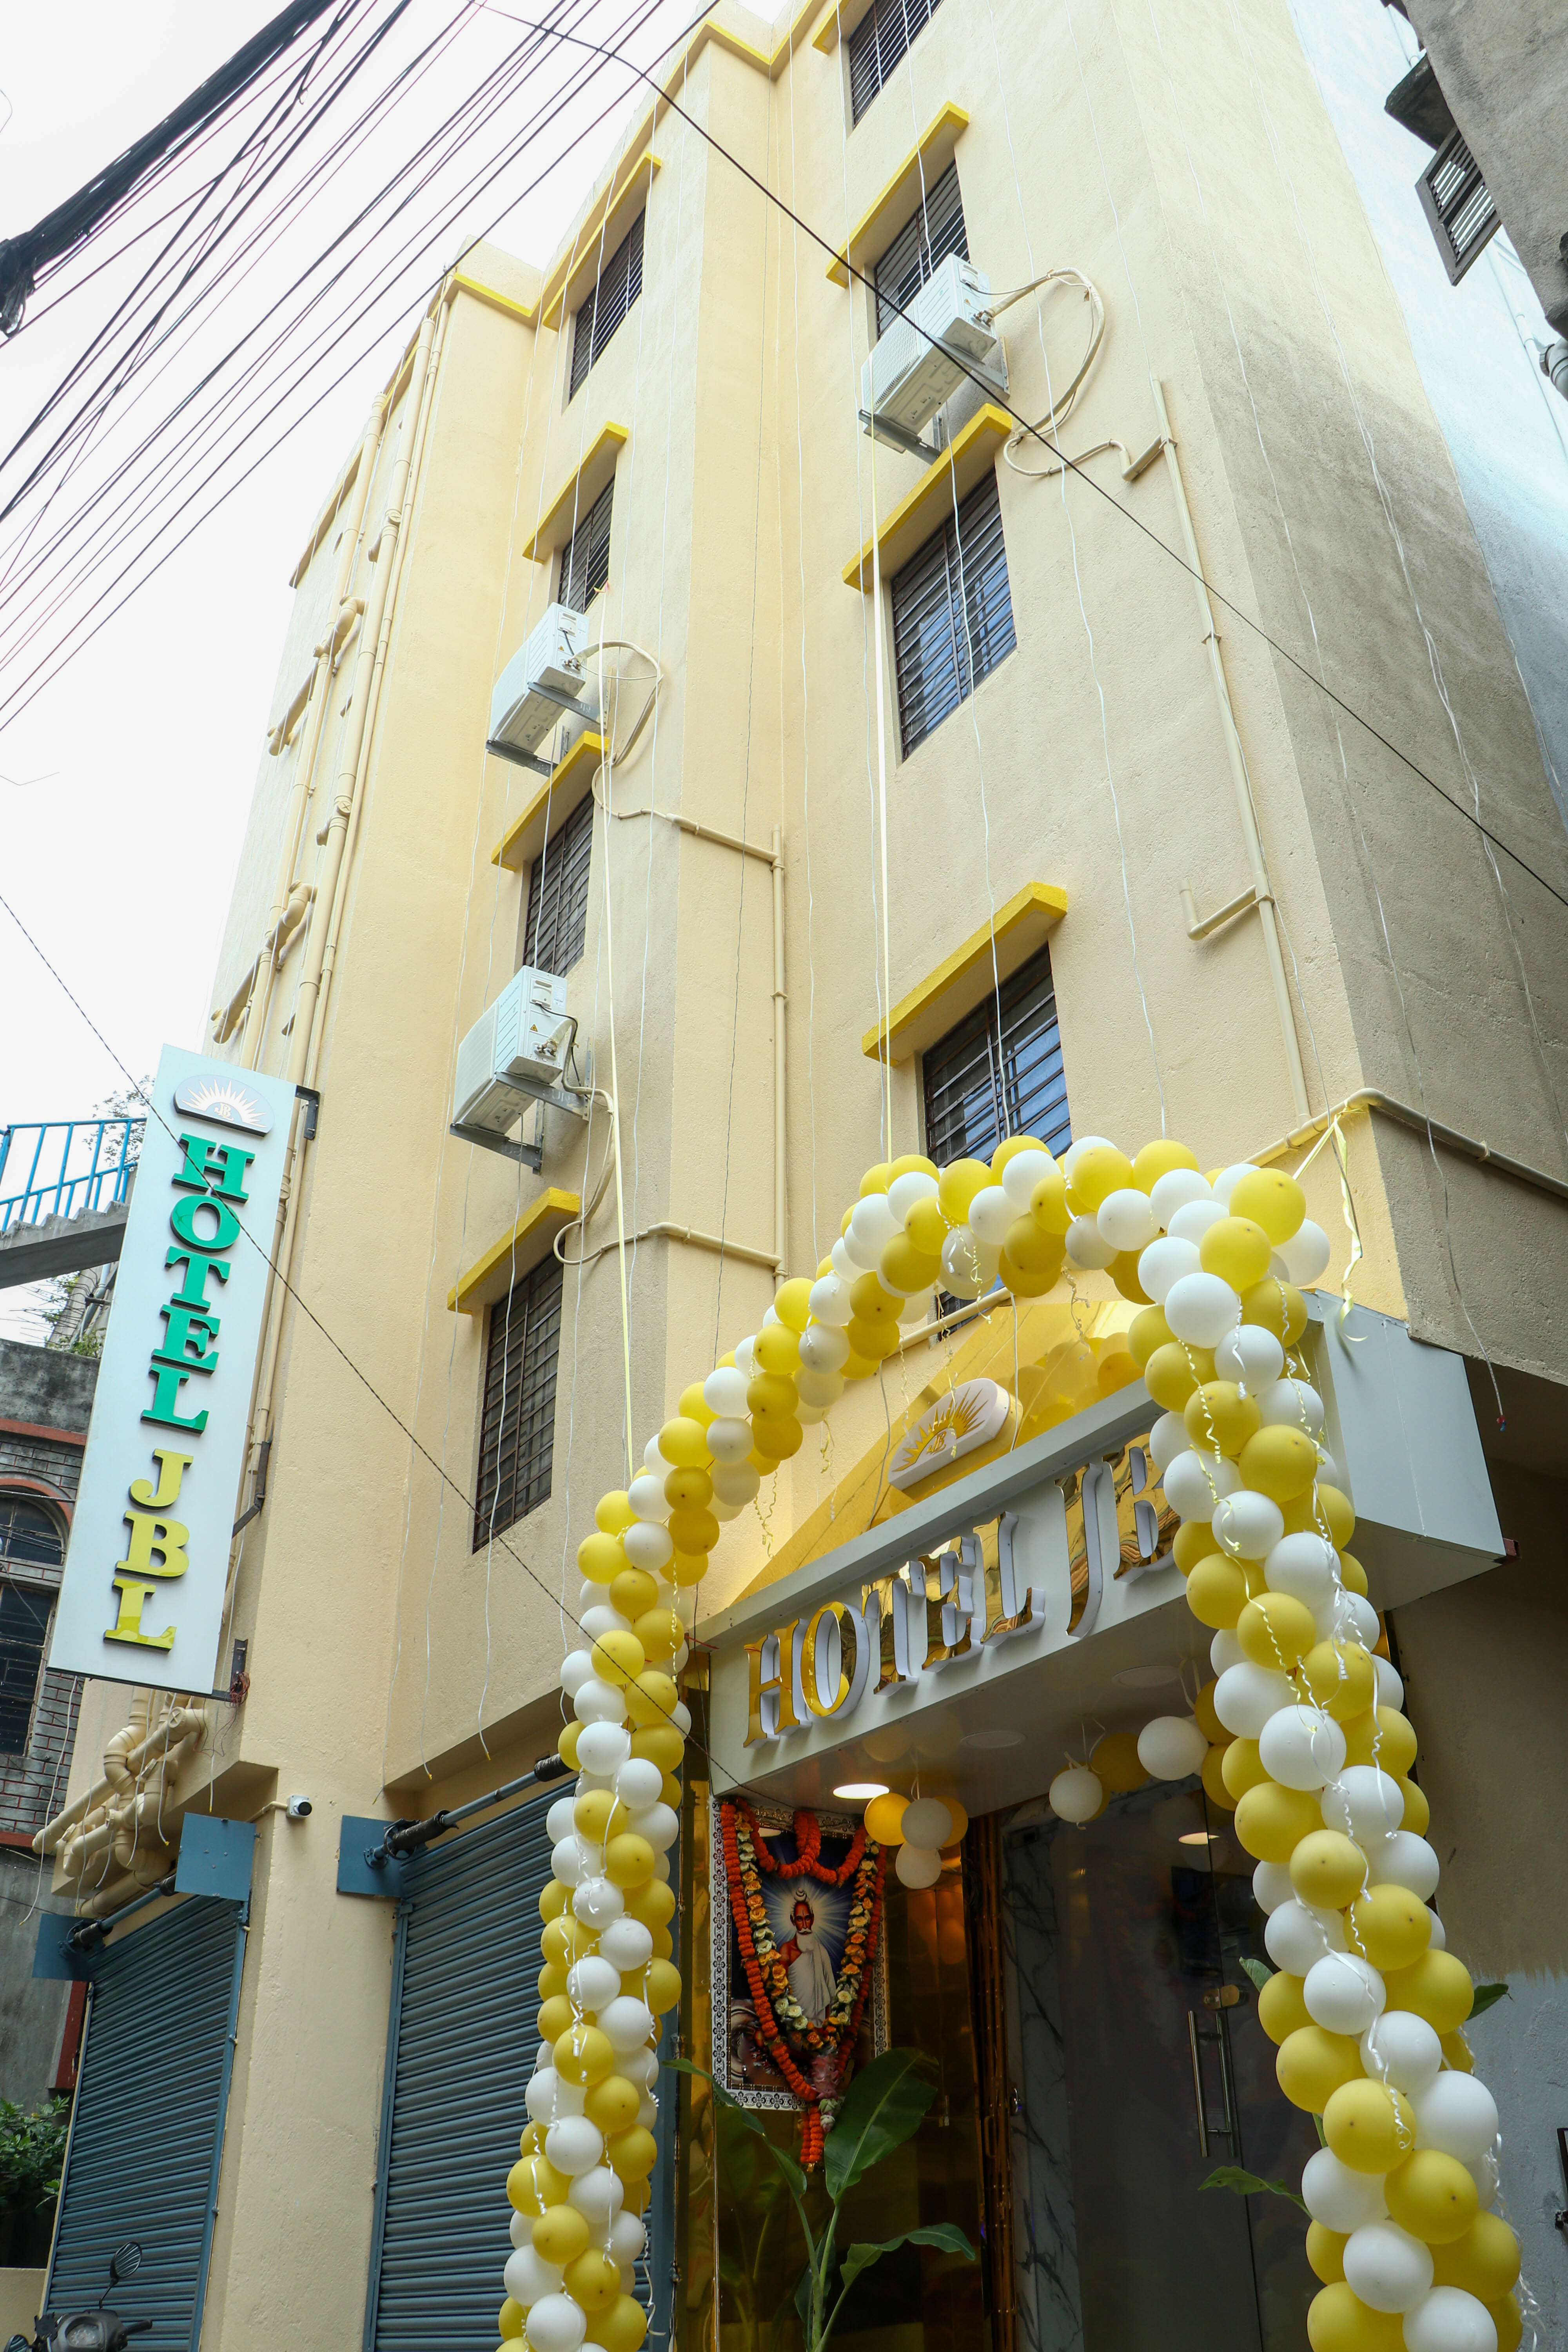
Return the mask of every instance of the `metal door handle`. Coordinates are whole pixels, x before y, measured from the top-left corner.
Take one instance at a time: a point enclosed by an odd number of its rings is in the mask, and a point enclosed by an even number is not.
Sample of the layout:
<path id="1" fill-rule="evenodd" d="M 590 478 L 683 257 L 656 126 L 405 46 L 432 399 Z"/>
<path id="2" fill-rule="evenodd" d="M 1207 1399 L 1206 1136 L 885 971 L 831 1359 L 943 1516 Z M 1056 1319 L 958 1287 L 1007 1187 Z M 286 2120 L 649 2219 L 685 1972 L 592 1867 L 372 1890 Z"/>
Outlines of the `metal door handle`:
<path id="1" fill-rule="evenodd" d="M 1201 2154 L 1206 2158 L 1210 2152 L 1197 2026 L 1195 2013 L 1189 2009 L 1188 2021 L 1196 2116 Z"/>

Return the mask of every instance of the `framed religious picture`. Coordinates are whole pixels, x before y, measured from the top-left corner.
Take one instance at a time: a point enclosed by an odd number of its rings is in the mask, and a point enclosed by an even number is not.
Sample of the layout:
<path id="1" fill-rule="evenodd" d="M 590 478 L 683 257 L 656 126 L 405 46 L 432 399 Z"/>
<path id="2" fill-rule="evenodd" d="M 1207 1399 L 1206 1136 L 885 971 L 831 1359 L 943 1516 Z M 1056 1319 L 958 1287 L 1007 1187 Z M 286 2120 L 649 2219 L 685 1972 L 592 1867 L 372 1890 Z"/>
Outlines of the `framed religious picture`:
<path id="1" fill-rule="evenodd" d="M 857 2067 L 887 2048 L 889 2037 L 882 1896 L 887 1855 L 853 1816 L 800 1810 L 736 1797 L 711 1802 L 713 2076 L 745 2106 L 805 2108 L 815 2138 L 822 2104 L 837 2105 Z"/>

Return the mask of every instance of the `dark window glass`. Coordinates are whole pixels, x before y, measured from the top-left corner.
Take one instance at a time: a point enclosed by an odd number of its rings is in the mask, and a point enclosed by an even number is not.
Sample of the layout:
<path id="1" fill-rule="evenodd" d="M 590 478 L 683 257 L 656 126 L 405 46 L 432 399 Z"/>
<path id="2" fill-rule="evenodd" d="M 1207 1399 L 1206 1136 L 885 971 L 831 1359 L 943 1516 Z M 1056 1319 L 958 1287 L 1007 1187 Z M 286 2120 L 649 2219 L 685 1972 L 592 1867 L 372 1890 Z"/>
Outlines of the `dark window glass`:
<path id="1" fill-rule="evenodd" d="M 59 1566 L 63 1559 L 63 1542 L 56 1522 L 41 1507 L 18 1497 L 0 1497 L 0 1559 L 9 1562 Z"/>
<path id="2" fill-rule="evenodd" d="M 563 1269 L 552 1253 L 513 1286 L 507 1300 L 491 1309 L 483 1399 L 474 1543 L 475 1550 L 547 1500 L 550 1491 Z"/>
<path id="3" fill-rule="evenodd" d="M 942 1167 L 959 1158 L 987 1159 L 1008 1133 L 1032 1133 L 1059 1157 L 1072 1138 L 1049 954 L 1047 947 L 1012 975 L 921 1057 L 927 1154 Z"/>
<path id="4" fill-rule="evenodd" d="M 559 976 L 565 975 L 581 957 L 584 946 L 595 802 L 590 792 L 548 840 L 531 869 L 528 903 L 520 961 L 524 965 Z"/>
<path id="5" fill-rule="evenodd" d="M 966 698 L 975 686 L 1014 649 L 1016 641 L 995 473 L 991 474 L 963 500 L 957 511 L 895 577 L 891 586 L 892 622 L 902 751 L 907 755 Z"/>
<path id="6" fill-rule="evenodd" d="M 576 612 L 584 614 L 608 577 L 612 502 L 614 478 L 577 524 L 562 555 L 558 601 Z"/>
<path id="7" fill-rule="evenodd" d="M 645 215 L 639 214 L 625 238 L 603 266 L 593 292 L 574 316 L 569 398 L 573 396 L 619 328 L 642 290 Z"/>
<path id="8" fill-rule="evenodd" d="M 872 0 L 872 5 L 849 36 L 848 44 L 852 121 L 857 123 L 940 5 L 942 0 Z"/>
<path id="9" fill-rule="evenodd" d="M 967 261 L 970 252 L 955 162 L 951 163 L 925 192 L 920 207 L 873 268 L 878 337 L 910 304 L 943 258 L 955 254 Z"/>
<path id="10" fill-rule="evenodd" d="M 45 1649 L 53 1600 L 51 1591 L 0 1583 L 0 1752 L 12 1757 L 26 1753 L 35 1696 Z"/>

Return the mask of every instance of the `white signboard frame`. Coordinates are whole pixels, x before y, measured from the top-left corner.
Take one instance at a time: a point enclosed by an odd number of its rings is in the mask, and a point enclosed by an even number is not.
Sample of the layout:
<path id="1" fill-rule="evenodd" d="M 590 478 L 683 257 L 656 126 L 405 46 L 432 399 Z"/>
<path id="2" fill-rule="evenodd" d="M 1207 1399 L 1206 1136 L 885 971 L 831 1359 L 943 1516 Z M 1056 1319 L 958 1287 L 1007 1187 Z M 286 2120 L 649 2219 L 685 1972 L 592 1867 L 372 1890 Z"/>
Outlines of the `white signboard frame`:
<path id="1" fill-rule="evenodd" d="M 254 1375 L 295 1097 L 293 1086 L 174 1047 L 164 1047 L 152 1093 L 100 1365 L 49 1654 L 55 1671 L 196 1693 L 215 1690 L 232 1529 L 246 1454 Z"/>

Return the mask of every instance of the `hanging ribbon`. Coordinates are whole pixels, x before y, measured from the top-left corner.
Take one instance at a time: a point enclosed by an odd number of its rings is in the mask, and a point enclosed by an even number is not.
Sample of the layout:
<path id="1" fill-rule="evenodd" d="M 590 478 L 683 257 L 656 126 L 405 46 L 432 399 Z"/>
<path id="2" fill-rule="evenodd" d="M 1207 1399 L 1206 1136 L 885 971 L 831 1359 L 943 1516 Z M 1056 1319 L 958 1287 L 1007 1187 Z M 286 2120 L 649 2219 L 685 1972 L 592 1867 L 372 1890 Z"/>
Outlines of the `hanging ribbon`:
<path id="1" fill-rule="evenodd" d="M 1294 1171 L 1298 1183 L 1323 1148 L 1331 1144 L 1339 1173 L 1342 1214 L 1350 1238 L 1350 1254 L 1341 1284 L 1342 1306 L 1338 1318 L 1344 1338 L 1348 1343 L 1359 1343 L 1361 1336 L 1342 1331 L 1354 1300 L 1352 1291 L 1353 1270 L 1365 1255 L 1350 1184 L 1341 1114 L 1334 1113 L 1323 1133 Z"/>

